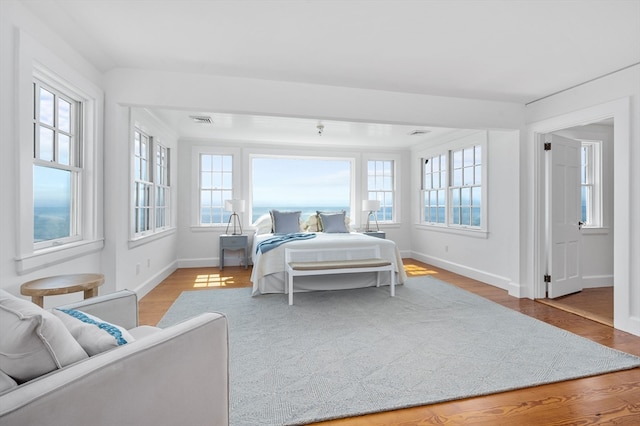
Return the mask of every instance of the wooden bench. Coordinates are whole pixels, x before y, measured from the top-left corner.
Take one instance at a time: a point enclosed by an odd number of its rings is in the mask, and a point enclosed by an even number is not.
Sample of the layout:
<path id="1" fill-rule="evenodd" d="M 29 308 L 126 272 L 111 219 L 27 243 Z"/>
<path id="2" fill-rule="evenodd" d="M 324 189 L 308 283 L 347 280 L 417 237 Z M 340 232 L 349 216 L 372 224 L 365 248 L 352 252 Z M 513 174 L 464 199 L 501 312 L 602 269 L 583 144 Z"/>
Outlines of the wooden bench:
<path id="1" fill-rule="evenodd" d="M 377 272 L 377 286 L 380 287 L 380 272 L 390 272 L 390 297 L 395 296 L 395 266 L 393 262 L 380 257 L 380 250 L 378 246 L 345 249 L 341 251 L 342 256 L 336 254 L 341 250 L 335 249 L 285 249 L 285 268 L 288 279 L 289 306 L 293 304 L 293 280 L 295 276 L 311 276 L 335 274 L 354 273 Z M 347 259 L 339 259 L 339 257 L 347 257 Z"/>

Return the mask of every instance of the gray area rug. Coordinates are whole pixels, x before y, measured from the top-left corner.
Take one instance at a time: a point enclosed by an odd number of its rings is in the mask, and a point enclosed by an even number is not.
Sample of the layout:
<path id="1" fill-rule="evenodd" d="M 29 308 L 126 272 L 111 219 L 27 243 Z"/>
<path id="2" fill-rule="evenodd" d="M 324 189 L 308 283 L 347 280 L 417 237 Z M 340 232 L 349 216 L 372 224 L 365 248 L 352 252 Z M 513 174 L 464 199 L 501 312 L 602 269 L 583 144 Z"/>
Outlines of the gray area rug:
<path id="1" fill-rule="evenodd" d="M 162 328 L 206 311 L 222 312 L 228 316 L 230 339 L 230 383 L 231 425 L 283 425 L 298 424 L 452 400 L 577 378 L 640 366 L 640 358 L 598 344 L 514 311 L 448 284 L 429 277 L 414 277 L 396 288 L 396 297 L 390 298 L 387 287 L 296 294 L 293 306 L 288 306 L 285 294 L 250 297 L 251 288 L 183 292 L 159 323 Z"/>

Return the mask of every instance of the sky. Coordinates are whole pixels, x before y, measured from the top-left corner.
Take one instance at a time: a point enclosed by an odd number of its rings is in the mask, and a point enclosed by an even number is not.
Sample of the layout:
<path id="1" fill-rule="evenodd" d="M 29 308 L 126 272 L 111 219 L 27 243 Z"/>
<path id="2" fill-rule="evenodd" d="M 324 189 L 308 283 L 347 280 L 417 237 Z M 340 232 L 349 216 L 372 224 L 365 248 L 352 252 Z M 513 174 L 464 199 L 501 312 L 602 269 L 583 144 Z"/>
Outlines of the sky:
<path id="1" fill-rule="evenodd" d="M 320 207 L 337 206 L 350 206 L 351 160 L 332 160 L 288 158 L 254 158 L 252 170 L 253 206 L 270 206 L 285 207 L 308 206 Z"/>

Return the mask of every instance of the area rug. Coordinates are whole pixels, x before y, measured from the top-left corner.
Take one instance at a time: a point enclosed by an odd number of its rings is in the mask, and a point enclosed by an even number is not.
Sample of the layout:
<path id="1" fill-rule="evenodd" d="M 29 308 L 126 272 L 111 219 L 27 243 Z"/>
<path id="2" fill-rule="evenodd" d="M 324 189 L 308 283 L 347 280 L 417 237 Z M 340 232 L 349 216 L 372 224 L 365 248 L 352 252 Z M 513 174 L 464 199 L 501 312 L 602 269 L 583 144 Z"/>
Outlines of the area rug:
<path id="1" fill-rule="evenodd" d="M 387 287 L 321 292 L 297 293 L 292 307 L 284 294 L 251 296 L 251 288 L 183 292 L 159 323 L 162 328 L 207 311 L 226 313 L 229 323 L 230 355 L 230 422 L 232 426 L 251 425 L 291 425 L 427 404 L 488 394 L 626 369 L 640 366 L 640 358 L 609 348 L 509 309 L 451 285 L 429 277 L 413 277 L 396 288 L 396 297 L 391 298 Z"/>

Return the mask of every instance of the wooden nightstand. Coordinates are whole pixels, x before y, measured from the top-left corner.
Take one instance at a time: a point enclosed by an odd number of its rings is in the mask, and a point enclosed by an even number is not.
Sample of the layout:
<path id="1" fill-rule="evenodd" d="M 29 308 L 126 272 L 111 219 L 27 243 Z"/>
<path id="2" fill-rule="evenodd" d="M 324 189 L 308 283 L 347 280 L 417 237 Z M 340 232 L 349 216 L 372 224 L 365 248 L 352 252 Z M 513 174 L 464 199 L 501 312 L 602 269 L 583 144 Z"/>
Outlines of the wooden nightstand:
<path id="1" fill-rule="evenodd" d="M 363 234 L 379 238 L 384 239 L 386 239 L 386 233 L 383 231 L 370 231 L 366 232 L 363 232 Z"/>
<path id="2" fill-rule="evenodd" d="M 246 270 L 248 267 L 248 235 L 224 235 L 220 235 L 219 244 L 219 266 L 221 271 L 224 267 L 224 250 L 244 250 L 244 265 Z"/>

